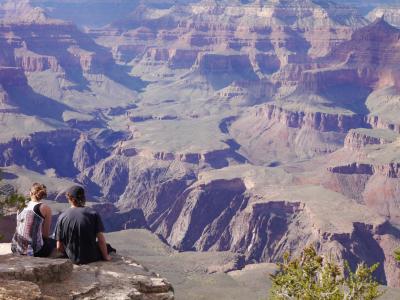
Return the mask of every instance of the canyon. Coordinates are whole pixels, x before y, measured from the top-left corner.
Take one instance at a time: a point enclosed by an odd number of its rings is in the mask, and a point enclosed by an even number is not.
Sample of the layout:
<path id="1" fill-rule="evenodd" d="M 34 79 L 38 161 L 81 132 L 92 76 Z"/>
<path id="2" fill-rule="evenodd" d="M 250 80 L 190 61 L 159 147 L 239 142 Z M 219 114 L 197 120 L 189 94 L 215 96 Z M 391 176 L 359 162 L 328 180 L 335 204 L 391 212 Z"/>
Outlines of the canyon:
<path id="1" fill-rule="evenodd" d="M 399 287 L 399 270 L 393 254 L 400 244 L 400 102 L 399 43 L 400 33 L 394 17 L 372 11 L 365 18 L 360 9 L 329 1 L 144 1 L 132 2 L 118 0 L 97 8 L 92 19 L 66 13 L 78 7 L 71 1 L 23 1 L 17 4 L 12 1 L 0 1 L 0 163 L 2 180 L 24 193 L 34 181 L 48 185 L 49 202 L 55 217 L 67 206 L 63 191 L 77 182 L 85 187 L 90 203 L 104 218 L 111 238 L 121 248 L 127 248 L 120 239 L 161 240 L 171 252 L 181 252 L 188 266 L 200 256 L 208 262 L 217 257 L 206 272 L 251 281 L 246 276 L 274 271 L 270 264 L 281 261 L 285 252 L 297 255 L 306 245 L 313 244 L 319 252 L 341 262 L 347 260 L 353 269 L 359 262 L 380 263 L 375 275 L 379 282 L 393 288 Z M 183 290 L 176 290 L 177 298 L 188 299 L 190 287 L 167 267 L 172 261 L 159 258 L 160 266 L 141 254 L 142 259 Z M 108 6 L 120 4 L 115 14 L 101 18 Z M 96 7 L 95 1 L 85 1 L 84 7 Z M 145 235 L 130 229 L 149 230 Z M 225 283 L 228 277 L 218 277 Z"/>

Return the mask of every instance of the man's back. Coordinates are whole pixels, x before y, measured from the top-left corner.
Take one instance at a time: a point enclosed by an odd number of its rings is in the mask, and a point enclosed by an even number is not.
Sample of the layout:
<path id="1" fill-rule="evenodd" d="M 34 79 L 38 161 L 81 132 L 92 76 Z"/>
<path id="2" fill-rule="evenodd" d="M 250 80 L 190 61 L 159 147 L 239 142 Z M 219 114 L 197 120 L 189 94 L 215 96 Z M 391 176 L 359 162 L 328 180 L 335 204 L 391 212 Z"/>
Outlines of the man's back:
<path id="1" fill-rule="evenodd" d="M 104 232 L 104 227 L 100 218 L 96 211 L 88 207 L 71 207 L 59 216 L 56 228 L 56 239 L 62 242 L 65 248 L 66 253 L 73 262 L 77 264 L 84 264 L 100 260 L 101 258 L 101 254 L 97 244 L 96 237 L 99 232 Z"/>

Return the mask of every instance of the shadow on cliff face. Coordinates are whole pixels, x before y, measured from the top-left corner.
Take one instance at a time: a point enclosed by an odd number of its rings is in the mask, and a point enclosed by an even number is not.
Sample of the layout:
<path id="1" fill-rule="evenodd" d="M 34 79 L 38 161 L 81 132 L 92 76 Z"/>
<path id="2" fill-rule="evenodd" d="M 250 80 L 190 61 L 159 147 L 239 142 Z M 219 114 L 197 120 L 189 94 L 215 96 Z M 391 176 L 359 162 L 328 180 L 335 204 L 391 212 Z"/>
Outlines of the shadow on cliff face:
<path id="1" fill-rule="evenodd" d="M 374 237 L 372 225 L 368 225 L 356 222 L 354 225 L 354 229 L 351 235 L 335 235 L 334 239 L 338 241 L 344 248 L 342 252 L 342 258 L 347 261 L 353 271 L 356 269 L 358 263 L 364 262 L 369 266 L 379 262 L 379 266 L 374 274 L 377 280 L 382 284 L 387 284 L 387 280 L 385 272 L 384 265 L 386 259 L 385 254 L 382 248 Z M 385 226 L 380 229 L 378 233 L 382 235 L 385 234 L 389 234 L 395 236 L 396 238 L 400 238 L 400 230 L 385 222 Z"/>
<path id="2" fill-rule="evenodd" d="M 244 163 L 248 162 L 247 158 L 237 152 L 241 147 L 242 146 L 233 139 L 229 139 L 225 141 L 224 141 L 230 148 L 232 150 L 232 154 L 231 155 L 234 160 L 239 163 Z"/>
<path id="3" fill-rule="evenodd" d="M 55 169 L 58 175 L 64 177 L 72 177 L 76 176 L 78 171 L 73 165 L 72 159 L 79 133 L 71 130 L 58 130 L 50 132 L 41 132 L 35 133 L 25 138 L 14 138 L 10 141 L 0 145 L 0 165 L 5 166 L 18 165 L 37 172 L 42 173 L 47 169 Z"/>
<path id="4" fill-rule="evenodd" d="M 343 83 L 341 84 L 336 84 L 328 86 L 322 89 L 319 93 L 330 102 L 331 105 L 339 106 L 343 108 L 347 109 L 357 114 L 366 115 L 370 112 L 365 103 L 367 98 L 372 91 L 372 89 L 366 86 L 360 84 L 352 83 Z"/>
<path id="5" fill-rule="evenodd" d="M 245 193 L 246 188 L 240 179 L 232 180 L 216 180 L 208 184 L 186 190 L 174 205 L 153 230 L 162 234 L 173 247 L 182 251 L 191 251 L 195 250 L 202 251 L 214 250 L 223 251 L 232 251 L 245 254 L 247 262 L 251 263 L 270 260 L 278 251 L 276 247 L 288 229 L 288 224 L 297 210 L 298 204 L 286 204 L 277 202 L 254 204 L 249 210 L 249 196 Z"/>
<path id="6" fill-rule="evenodd" d="M 16 179 L 19 177 L 16 175 L 8 172 L 2 171 L 1 170 L 1 175 L 2 179 L 11 180 Z"/>
<path id="7" fill-rule="evenodd" d="M 276 205 L 276 203 L 267 203 L 265 204 L 258 204 L 254 206 L 253 213 L 249 221 L 249 228 L 254 228 L 253 232 L 248 232 L 243 238 L 241 242 L 236 246 L 242 252 L 246 252 L 246 263 L 254 263 L 262 261 L 270 261 L 272 257 L 276 254 L 278 244 L 287 231 L 289 222 L 294 211 L 288 211 L 284 206 Z"/>
<path id="8" fill-rule="evenodd" d="M 229 116 L 231 117 L 227 117 L 221 120 L 219 126 L 220 131 L 225 134 L 229 134 L 229 129 L 232 123 L 236 121 L 237 119 L 237 117 L 235 116 Z"/>
<path id="9" fill-rule="evenodd" d="M 207 239 L 201 242 L 201 250 L 208 250 L 218 237 L 217 230 L 212 230 L 214 226 L 221 234 L 220 228 L 228 225 L 229 221 L 233 216 L 236 210 L 238 210 L 244 200 L 243 194 L 246 189 L 241 180 L 235 180 L 231 182 L 224 180 L 217 180 L 209 185 L 201 187 L 199 193 L 196 192 L 189 196 L 186 202 L 186 209 L 184 208 L 182 212 L 184 218 L 190 216 L 185 216 L 186 213 L 190 213 L 191 222 L 189 223 L 184 236 L 182 240 L 177 243 L 177 248 L 183 250 L 193 250 L 197 248 L 195 244 L 199 241 L 203 234 L 208 232 L 211 236 Z M 187 211 L 188 205 L 193 207 L 192 211 Z M 236 185 L 232 188 L 229 188 L 229 185 Z"/>
<path id="10" fill-rule="evenodd" d="M 17 24 L 12 26 L 10 30 L 22 39 L 27 49 L 37 54 L 56 58 L 57 64 L 61 67 L 60 71 L 64 73 L 64 77 L 75 84 L 72 88 L 80 92 L 90 91 L 89 85 L 90 81 L 87 75 L 104 75 L 116 82 L 130 89 L 139 91 L 146 87 L 147 83 L 137 77 L 133 77 L 129 75 L 130 68 L 116 64 L 109 49 L 98 44 L 87 34 L 82 32 L 74 25 L 66 23 L 66 24 L 55 25 Z"/>
<path id="11" fill-rule="evenodd" d="M 138 92 L 142 92 L 150 83 L 149 81 L 145 81 L 143 80 L 139 77 L 129 75 L 129 73 L 131 69 L 131 67 L 127 66 L 118 65 L 114 63 L 108 67 L 107 67 L 105 71 L 105 75 L 114 81 L 128 88 L 129 89 L 134 90 Z"/>
<path id="12" fill-rule="evenodd" d="M 64 104 L 42 95 L 37 93 L 26 83 L 25 85 L 19 86 L 8 85 L 4 86 L 5 89 L 9 95 L 13 104 L 17 106 L 20 112 L 29 116 L 37 116 L 39 117 L 53 119 L 59 121 L 63 121 L 62 116 L 64 111 L 69 110 L 75 110 Z"/>
<path id="13" fill-rule="evenodd" d="M 231 251 L 244 254 L 247 263 L 275 260 L 284 246 L 282 242 L 289 229 L 289 225 L 297 214 L 299 209 L 299 203 L 287 203 L 282 201 L 263 203 L 249 203 L 251 197 L 246 192 L 246 187 L 240 179 L 232 180 L 216 180 L 208 184 L 189 188 L 180 196 L 169 211 L 161 217 L 158 223 L 152 229 L 163 236 L 174 248 L 183 251 L 207 251 L 211 250 L 224 251 Z"/>
<path id="14" fill-rule="evenodd" d="M 149 229 L 148 225 L 142 210 L 140 209 L 133 209 L 129 211 L 125 212 L 120 212 L 113 204 L 109 203 L 94 204 L 93 207 L 101 216 L 105 227 L 107 232 L 119 231 L 129 229 Z"/>

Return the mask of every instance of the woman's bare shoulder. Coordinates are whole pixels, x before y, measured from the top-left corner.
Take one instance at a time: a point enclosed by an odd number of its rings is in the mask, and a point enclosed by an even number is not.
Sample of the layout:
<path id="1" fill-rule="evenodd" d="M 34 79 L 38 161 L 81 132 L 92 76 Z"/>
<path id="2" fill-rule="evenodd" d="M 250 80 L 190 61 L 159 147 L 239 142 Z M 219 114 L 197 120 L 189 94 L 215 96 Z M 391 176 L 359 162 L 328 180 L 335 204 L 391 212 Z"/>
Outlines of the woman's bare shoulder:
<path id="1" fill-rule="evenodd" d="M 41 210 L 42 214 L 48 213 L 50 212 L 51 214 L 51 209 L 47 204 L 43 203 L 42 204 L 40 207 L 40 212 Z"/>

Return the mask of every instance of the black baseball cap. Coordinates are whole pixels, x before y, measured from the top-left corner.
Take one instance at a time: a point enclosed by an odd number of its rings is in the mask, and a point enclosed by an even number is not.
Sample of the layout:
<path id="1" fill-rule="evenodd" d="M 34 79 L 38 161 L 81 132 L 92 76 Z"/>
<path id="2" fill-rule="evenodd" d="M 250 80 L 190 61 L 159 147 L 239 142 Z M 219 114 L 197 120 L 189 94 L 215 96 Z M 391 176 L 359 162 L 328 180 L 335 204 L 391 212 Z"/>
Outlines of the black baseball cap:
<path id="1" fill-rule="evenodd" d="M 66 192 L 68 194 L 72 197 L 76 199 L 77 200 L 84 201 L 86 200 L 85 195 L 85 194 L 84 190 L 82 186 L 74 185 L 75 186 L 71 186 Z"/>

